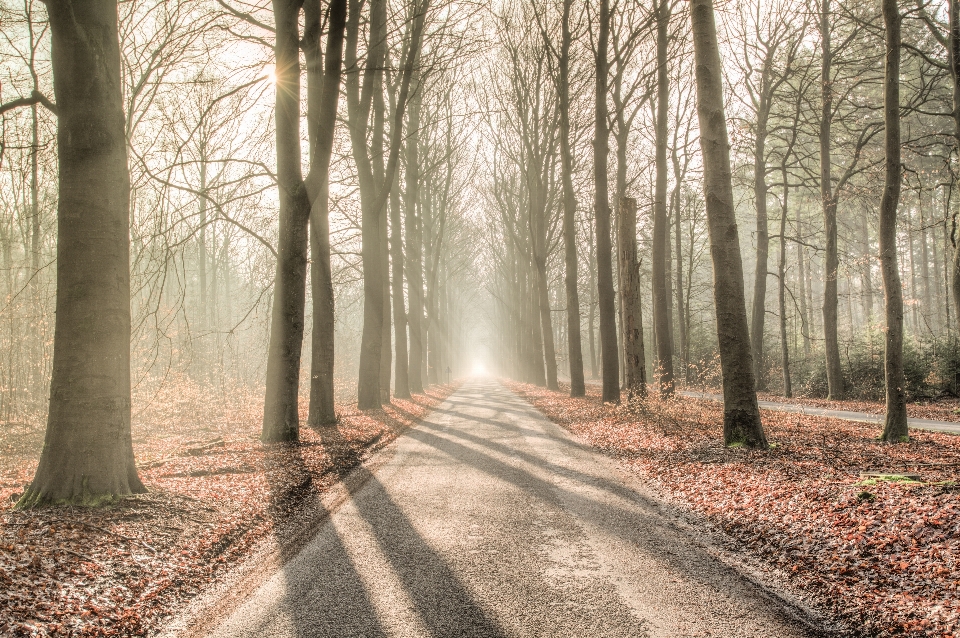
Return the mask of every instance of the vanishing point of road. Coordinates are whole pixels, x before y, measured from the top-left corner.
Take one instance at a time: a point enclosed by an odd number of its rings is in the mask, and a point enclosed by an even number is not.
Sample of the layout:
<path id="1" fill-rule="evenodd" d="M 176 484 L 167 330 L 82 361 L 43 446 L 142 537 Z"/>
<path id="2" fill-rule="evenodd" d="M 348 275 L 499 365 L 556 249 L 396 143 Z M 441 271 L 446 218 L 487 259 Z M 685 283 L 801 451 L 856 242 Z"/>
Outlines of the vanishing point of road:
<path id="1" fill-rule="evenodd" d="M 703 636 L 786 638 L 817 635 L 790 607 L 727 564 L 676 521 L 669 509 L 614 463 L 540 415 L 524 401 L 491 379 L 471 380 L 420 423 L 378 454 L 388 455 L 370 471 L 362 486 L 333 513 L 303 550 L 266 581 L 212 633 L 217 637 L 279 638 L 284 637 L 574 637 L 578 638 L 644 636 L 668 638 Z"/>

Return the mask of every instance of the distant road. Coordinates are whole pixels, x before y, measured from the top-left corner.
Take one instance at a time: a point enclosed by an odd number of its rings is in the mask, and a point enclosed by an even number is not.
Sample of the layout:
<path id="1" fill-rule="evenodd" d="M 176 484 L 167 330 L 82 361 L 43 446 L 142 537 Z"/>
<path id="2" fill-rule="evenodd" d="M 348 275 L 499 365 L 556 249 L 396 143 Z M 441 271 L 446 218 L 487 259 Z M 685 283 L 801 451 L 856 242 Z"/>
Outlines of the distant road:
<path id="1" fill-rule="evenodd" d="M 882 424 L 884 420 L 884 415 L 850 411 L 835 410 L 782 402 L 759 400 L 759 408 L 801 414 L 806 414 L 853 421 Z M 954 434 L 960 434 L 960 423 L 956 423 L 926 419 L 908 418 L 908 424 L 910 428 L 942 432 Z M 696 398 L 722 401 L 722 395 L 693 391 L 680 391 L 680 395 Z"/>
<path id="2" fill-rule="evenodd" d="M 366 471 L 366 482 L 338 508 L 303 550 L 269 579 L 212 634 L 223 638 L 334 637 L 461 638 L 504 637 L 599 638 L 656 637 L 799 638 L 823 634 L 785 594 L 759 585 L 719 557 L 725 555 L 609 458 L 578 440 L 492 379 L 473 379 L 382 452 L 387 457 Z"/>
<path id="3" fill-rule="evenodd" d="M 774 410 L 792 413 L 813 415 L 852 421 L 882 424 L 884 420 L 884 415 L 850 411 L 836 410 L 802 405 L 785 402 L 758 400 L 760 409 Z M 908 418 L 908 424 L 910 428 L 954 434 L 960 434 L 960 423 L 916 418 Z M 722 401 L 722 395 L 705 392 L 680 390 L 679 394 L 688 397 L 718 401 Z M 600 380 L 587 380 L 586 383 L 592 385 L 600 385 Z M 569 383 L 569 378 L 563 380 Z"/>

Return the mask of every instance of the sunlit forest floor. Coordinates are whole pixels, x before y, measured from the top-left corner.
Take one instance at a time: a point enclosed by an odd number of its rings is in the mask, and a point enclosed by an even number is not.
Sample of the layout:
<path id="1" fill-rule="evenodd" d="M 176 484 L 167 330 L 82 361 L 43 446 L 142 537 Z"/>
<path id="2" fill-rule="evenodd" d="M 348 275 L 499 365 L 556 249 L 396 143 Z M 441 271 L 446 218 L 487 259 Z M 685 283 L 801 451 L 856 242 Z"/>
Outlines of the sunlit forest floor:
<path id="1" fill-rule="evenodd" d="M 13 502 L 35 471 L 44 432 L 39 425 L 16 424 L 0 427 L 0 504 L 0 636 L 143 635 L 156 629 L 188 600 L 247 557 L 259 543 L 282 534 L 284 524 L 299 512 L 305 502 L 328 489 L 350 470 L 436 406 L 455 389 L 455 385 L 437 385 L 410 400 L 395 400 L 383 410 L 359 412 L 355 405 L 341 404 L 339 425 L 321 428 L 301 427 L 300 443 L 263 446 L 259 441 L 263 396 L 253 391 L 213 403 L 209 394 L 182 384 L 158 395 L 134 417 L 133 436 L 140 475 L 150 493 L 127 498 L 115 506 L 97 509 L 13 511 Z M 301 406 L 301 422 L 306 422 L 306 401 Z"/>
<path id="2" fill-rule="evenodd" d="M 960 473 L 960 436 L 914 430 L 911 443 L 892 445 L 878 442 L 879 426 L 764 410 L 763 419 L 768 438 L 774 445 L 768 452 L 725 448 L 722 444 L 722 404 L 685 397 L 680 400 L 651 399 L 615 406 L 601 404 L 599 387 L 587 385 L 588 397 L 579 399 L 531 385 L 507 383 L 552 420 L 610 454 L 678 504 L 703 516 L 725 533 L 736 550 L 757 556 L 767 568 L 790 580 L 802 596 L 863 636 L 960 636 L 960 491 L 956 482 Z M 919 475 L 919 481 L 864 479 L 860 472 Z"/>

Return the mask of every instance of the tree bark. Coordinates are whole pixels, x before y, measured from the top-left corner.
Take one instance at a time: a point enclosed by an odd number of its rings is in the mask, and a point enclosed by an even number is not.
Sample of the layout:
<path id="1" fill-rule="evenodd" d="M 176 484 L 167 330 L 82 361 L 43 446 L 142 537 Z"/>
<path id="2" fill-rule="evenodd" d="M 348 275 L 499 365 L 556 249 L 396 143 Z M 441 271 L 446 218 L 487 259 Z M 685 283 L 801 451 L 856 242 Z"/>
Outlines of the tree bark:
<path id="1" fill-rule="evenodd" d="M 58 114 L 59 185 L 55 335 L 49 409 L 44 446 L 34 479 L 18 503 L 19 508 L 49 504 L 98 505 L 128 494 L 146 492 L 138 476 L 134 458 L 131 431 L 130 341 L 131 337 L 129 235 L 130 182 L 127 161 L 116 1 L 92 0 L 82 3 L 52 0 L 46 2 L 52 33 L 52 63 Z"/>
<path id="2" fill-rule="evenodd" d="M 607 79 L 608 69 L 607 52 L 610 23 L 610 11 L 609 0 L 601 0 L 600 4 L 596 62 L 595 132 L 594 149 L 595 213 L 598 274 L 598 287 L 603 388 L 602 401 L 620 403 L 618 340 L 617 336 L 615 298 L 613 282 L 610 213 L 607 176 L 608 144 Z"/>
<path id="3" fill-rule="evenodd" d="M 704 171 L 704 189 L 710 246 L 714 275 L 714 291 L 724 399 L 724 444 L 768 448 L 758 409 L 746 312 L 742 263 L 734 208 L 729 143 L 724 111 L 722 66 L 718 48 L 716 27 L 712 0 L 691 0 L 691 19 L 696 71 L 697 106 Z"/>
<path id="4" fill-rule="evenodd" d="M 667 257 L 667 246 L 670 236 L 667 217 L 668 177 L 667 151 L 668 135 L 669 86 L 668 67 L 668 27 L 670 16 L 669 0 L 660 0 L 657 10 L 657 89 L 656 150 L 655 166 L 656 174 L 652 247 L 652 279 L 654 320 L 656 336 L 657 364 L 656 376 L 661 397 L 669 397 L 674 393 L 673 341 L 671 335 L 669 281 Z M 643 350 L 641 333 L 640 353 Z M 621 211 L 625 210 L 621 202 Z"/>
<path id="5" fill-rule="evenodd" d="M 559 59 L 559 92 L 560 142 L 562 169 L 564 254 L 565 258 L 565 282 L 569 371 L 571 388 L 570 397 L 585 396 L 584 367 L 582 349 L 580 307 L 578 289 L 578 261 L 576 239 L 576 194 L 572 180 L 573 168 L 573 156 L 570 139 L 569 54 L 572 39 L 570 29 L 570 11 L 573 0 L 564 0 L 561 30 L 561 45 Z"/>
<path id="6" fill-rule="evenodd" d="M 953 84 L 953 110 L 955 143 L 960 149 L 960 0 L 949 0 L 949 13 L 950 35 L 949 39 L 950 51 L 950 67 Z M 954 314 L 960 326 L 960 249 L 955 242 L 955 247 L 952 265 L 951 279 L 952 295 L 954 303 Z M 953 217 L 956 219 L 956 212 Z"/>
<path id="7" fill-rule="evenodd" d="M 308 236 L 307 225 L 311 209 L 301 170 L 300 117 L 299 13 L 301 3 L 297 0 L 273 0 L 276 28 L 276 129 L 277 175 L 280 198 L 277 266 L 267 366 L 264 417 L 261 438 L 264 442 L 295 441 L 299 436 L 298 391 L 303 336 Z"/>
<path id="8" fill-rule="evenodd" d="M 332 0 L 329 10 L 324 72 L 315 121 L 317 131 L 308 184 L 315 184 L 315 193 L 311 192 L 312 204 L 310 217 L 311 269 L 313 304 L 310 399 L 308 421 L 311 426 L 336 423 L 334 384 L 335 305 L 332 277 L 329 231 L 329 173 L 340 94 L 343 59 L 344 34 L 347 11 L 347 0 Z M 308 71 L 308 83 L 311 78 Z"/>
<path id="9" fill-rule="evenodd" d="M 885 27 L 886 56 L 884 85 L 885 173 L 884 189 L 881 201 L 880 234 L 880 260 L 884 291 L 886 324 L 885 339 L 885 372 L 886 414 L 882 437 L 884 441 L 894 443 L 908 440 L 903 354 L 903 300 L 896 245 L 897 214 L 901 185 L 900 115 L 899 94 L 901 19 L 896 0 L 882 0 L 882 10 Z"/>
<path id="10" fill-rule="evenodd" d="M 788 174 L 785 160 L 781 172 L 783 188 L 779 237 L 778 290 L 779 324 L 781 352 L 781 364 L 783 384 L 783 395 L 788 398 L 792 397 L 792 386 L 790 370 L 789 348 L 787 331 L 786 300 L 786 241 L 789 194 Z"/>
<path id="11" fill-rule="evenodd" d="M 831 135 L 833 100 L 831 73 L 832 63 L 830 12 L 830 0 L 822 0 L 820 20 L 821 34 L 821 112 L 819 138 L 820 150 L 820 186 L 825 228 L 824 285 L 823 315 L 824 321 L 824 341 L 829 399 L 838 400 L 845 398 L 845 382 L 843 378 L 838 337 L 838 269 L 839 265 L 837 217 L 838 192 L 834 190 L 832 182 Z"/>
<path id="12" fill-rule="evenodd" d="M 620 198 L 618 218 L 619 223 L 618 234 L 619 243 L 618 258 L 620 270 L 620 293 L 623 316 L 625 387 L 629 398 L 645 398 L 647 392 L 646 383 L 642 312 L 640 301 L 641 290 L 636 236 L 637 224 L 637 204 L 635 198 Z"/>
<path id="13" fill-rule="evenodd" d="M 767 133 L 767 123 L 770 106 L 767 72 L 765 72 L 760 91 L 760 102 L 757 114 L 757 128 L 754 149 L 754 191 L 756 214 L 756 265 L 750 335 L 754 366 L 754 374 L 758 389 L 765 389 L 763 358 L 763 342 L 765 317 L 766 285 L 768 270 L 769 248 L 768 214 L 767 209 L 766 156 L 765 145 Z"/>
<path id="14" fill-rule="evenodd" d="M 421 93 L 419 87 L 419 72 L 415 72 L 413 93 L 408 114 L 408 135 L 406 143 L 404 207 L 406 239 L 408 296 L 409 304 L 409 357 L 408 364 L 409 390 L 414 393 L 422 393 L 424 389 L 424 380 L 421 372 L 424 352 L 422 339 L 423 331 L 423 282 L 422 239 L 417 211 L 419 204 L 419 148 Z"/>

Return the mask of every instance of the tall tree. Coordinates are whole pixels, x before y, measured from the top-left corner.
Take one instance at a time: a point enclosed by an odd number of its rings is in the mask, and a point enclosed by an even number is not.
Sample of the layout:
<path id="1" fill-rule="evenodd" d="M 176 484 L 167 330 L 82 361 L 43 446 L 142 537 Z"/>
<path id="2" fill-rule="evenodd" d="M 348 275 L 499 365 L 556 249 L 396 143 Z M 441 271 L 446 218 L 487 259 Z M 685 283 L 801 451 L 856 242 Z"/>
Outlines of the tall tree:
<path id="1" fill-rule="evenodd" d="M 607 170 L 609 134 L 607 99 L 607 84 L 608 68 L 607 53 L 610 25 L 610 0 L 600 0 L 599 23 L 595 62 L 596 84 L 595 109 L 594 170 L 596 245 L 596 254 L 598 269 L 598 287 L 603 388 L 602 397 L 604 402 L 620 402 L 618 341 L 617 337 L 615 296 L 613 282 L 610 214 Z"/>
<path id="2" fill-rule="evenodd" d="M 768 446 L 761 422 L 756 394 L 745 304 L 742 262 L 735 214 L 730 163 L 730 148 L 723 101 L 723 76 L 712 0 L 691 0 L 691 21 L 695 60 L 700 138 L 704 171 L 703 179 L 709 237 L 714 276 L 714 293 L 724 401 L 724 444 L 764 448 Z"/>
<path id="3" fill-rule="evenodd" d="M 667 177 L 669 168 L 667 162 L 669 95 L 668 56 L 670 9 L 670 0 L 659 0 L 656 10 L 657 32 L 656 54 L 657 58 L 657 95 L 655 143 L 656 147 L 655 169 L 656 173 L 653 219 L 652 258 L 652 280 L 654 320 L 657 338 L 657 381 L 660 394 L 666 398 L 674 393 L 673 351 L 672 328 L 670 318 L 671 301 L 669 291 L 669 281 L 667 252 L 669 239 L 667 203 L 668 191 Z"/>
<path id="4" fill-rule="evenodd" d="M 882 0 L 882 11 L 885 28 L 885 50 L 886 54 L 884 88 L 885 149 L 885 177 L 880 213 L 880 260 L 884 291 L 886 327 L 885 334 L 885 375 L 886 415 L 881 439 L 888 442 L 900 442 L 908 439 L 903 352 L 903 296 L 897 256 L 897 214 L 901 185 L 900 84 L 901 18 L 897 0 Z"/>
<path id="5" fill-rule="evenodd" d="M 261 439 L 266 442 L 293 441 L 299 438 L 299 378 L 305 317 L 305 297 L 310 201 L 302 176 L 300 121 L 300 106 L 299 17 L 302 0 L 274 0 L 275 31 L 276 125 L 277 177 L 280 196 L 278 250 L 266 378 L 265 404 Z"/>
<path id="6" fill-rule="evenodd" d="M 572 0 L 563 0 L 561 23 L 561 39 L 558 60 L 558 94 L 560 125 L 560 147 L 562 168 L 563 210 L 563 223 L 567 328 L 569 368 L 572 397 L 585 396 L 584 370 L 582 350 L 580 309 L 578 289 L 578 272 L 576 222 L 577 201 L 573 181 L 574 166 L 571 139 L 570 110 L 570 51 L 572 39 L 570 25 L 570 13 Z"/>
<path id="7" fill-rule="evenodd" d="M 52 61 L 58 116 L 59 201 L 58 210 L 56 322 L 49 410 L 44 446 L 35 477 L 17 505 L 23 507 L 53 504 L 96 505 L 124 495 L 146 491 L 136 471 L 131 436 L 130 315 L 130 178 L 128 173 L 118 33 L 118 3 L 114 0 L 92 0 L 82 3 L 52 0 L 46 3 L 52 31 Z"/>
<path id="8" fill-rule="evenodd" d="M 349 71 L 346 82 L 348 107 L 348 121 L 354 159 L 357 169 L 362 213 L 361 220 L 364 303 L 358 388 L 358 405 L 361 410 L 379 407 L 382 401 L 380 376 L 382 361 L 384 303 L 387 299 L 381 225 L 386 223 L 386 206 L 397 170 L 403 127 L 415 53 L 419 49 L 429 0 L 420 1 L 407 25 L 408 44 L 404 58 L 399 93 L 390 132 L 389 155 L 384 167 L 382 181 L 376 179 L 372 157 L 383 149 L 371 149 L 368 143 L 369 121 L 375 88 L 383 74 L 387 33 L 385 0 L 371 0 L 369 37 L 361 90 L 357 51 L 360 29 L 360 14 L 363 3 L 359 0 L 351 0 L 346 39 L 345 64 Z"/>
<path id="9" fill-rule="evenodd" d="M 313 201 L 310 216 L 311 280 L 313 302 L 312 347 L 310 398 L 308 423 L 313 426 L 336 422 L 334 387 L 334 339 L 335 313 L 331 260 L 329 214 L 329 177 L 342 74 L 343 46 L 348 0 L 331 0 L 329 7 L 327 36 L 323 77 L 319 87 L 308 70 L 309 95 L 317 100 L 317 114 L 312 116 L 312 99 L 308 104 L 308 115 L 311 123 L 316 127 L 316 142 L 312 145 L 311 170 L 306 183 Z M 319 67 L 319 51 L 312 55 L 310 47 L 319 47 L 319 15 L 311 13 L 308 22 L 308 57 L 312 57 Z"/>

